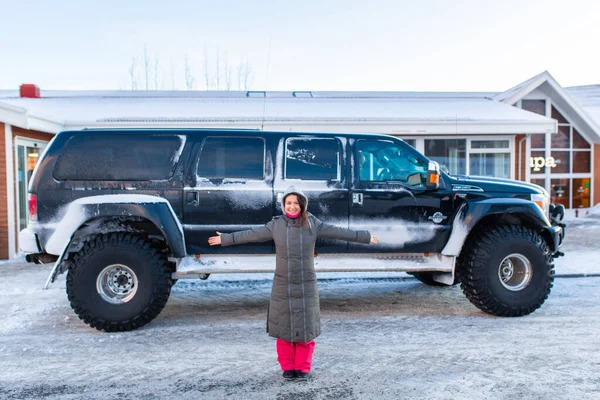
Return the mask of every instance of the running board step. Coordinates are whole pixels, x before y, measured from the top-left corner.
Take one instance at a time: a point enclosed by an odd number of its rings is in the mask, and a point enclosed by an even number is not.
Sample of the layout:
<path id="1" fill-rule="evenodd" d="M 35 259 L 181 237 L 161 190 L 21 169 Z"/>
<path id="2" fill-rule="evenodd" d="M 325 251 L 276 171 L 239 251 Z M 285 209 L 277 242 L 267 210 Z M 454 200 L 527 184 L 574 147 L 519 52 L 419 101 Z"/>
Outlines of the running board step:
<path id="1" fill-rule="evenodd" d="M 425 272 L 454 273 L 455 257 L 445 256 L 436 254 L 416 259 L 400 259 L 388 267 L 375 266 L 371 267 L 356 266 L 350 267 L 316 267 L 314 271 L 318 273 L 361 272 Z M 190 270 L 180 270 L 172 274 L 172 279 L 204 279 L 211 274 L 229 274 L 252 273 L 274 273 L 276 267 L 264 268 L 257 268 L 250 265 L 247 267 L 223 267 L 198 263 L 198 267 L 190 266 Z"/>

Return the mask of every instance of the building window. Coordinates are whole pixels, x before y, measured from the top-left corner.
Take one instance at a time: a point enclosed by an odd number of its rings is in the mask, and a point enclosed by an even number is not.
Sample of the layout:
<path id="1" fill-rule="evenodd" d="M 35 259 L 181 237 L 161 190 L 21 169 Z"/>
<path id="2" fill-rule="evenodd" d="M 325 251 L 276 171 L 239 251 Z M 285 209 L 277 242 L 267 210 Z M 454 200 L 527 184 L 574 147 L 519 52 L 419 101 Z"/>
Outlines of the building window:
<path id="1" fill-rule="evenodd" d="M 578 133 L 576 129 L 573 129 L 573 148 L 578 149 L 590 149 L 591 147 L 589 143 Z"/>
<path id="2" fill-rule="evenodd" d="M 570 180 L 567 178 L 563 178 L 559 179 L 551 179 L 551 188 L 550 192 L 551 196 L 551 202 L 556 205 L 557 204 L 562 204 L 566 208 L 570 208 Z"/>
<path id="3" fill-rule="evenodd" d="M 591 152 L 585 152 L 573 151 L 573 173 L 591 173 Z"/>
<path id="4" fill-rule="evenodd" d="M 466 167 L 466 139 L 425 139 L 425 154 L 428 158 L 438 162 L 442 169 L 453 175 L 458 174 L 467 174 Z"/>
<path id="5" fill-rule="evenodd" d="M 477 153 L 475 154 L 470 154 L 470 170 L 469 175 L 475 175 L 497 177 L 509 179 L 510 177 L 510 154 L 506 153 L 495 154 Z"/>
<path id="6" fill-rule="evenodd" d="M 496 177 L 509 179 L 511 176 L 511 171 L 510 167 L 511 163 L 510 146 L 510 142 L 506 139 L 502 140 L 498 139 L 492 140 L 472 140 L 469 141 L 469 175 L 475 175 Z"/>
<path id="7" fill-rule="evenodd" d="M 555 119 L 557 120 L 559 124 L 569 124 L 569 123 L 557 109 L 553 106 L 551 108 L 551 118 Z"/>
<path id="8" fill-rule="evenodd" d="M 542 135 L 531 135 L 531 170 L 531 182 L 546 188 L 550 192 L 552 203 L 557 204 L 562 204 L 567 208 L 590 207 L 590 187 L 592 167 L 591 150 L 591 145 L 575 128 L 556 107 L 551 106 L 551 115 L 558 123 L 558 130 L 556 134 L 548 135 L 548 140 Z M 550 186 L 545 187 L 546 181 Z"/>
<path id="9" fill-rule="evenodd" d="M 497 138 L 490 139 L 486 138 L 464 139 L 424 139 L 425 146 L 424 153 L 427 157 L 438 162 L 443 170 L 451 174 L 464 174 L 506 178 L 510 179 L 512 177 L 511 170 L 512 160 L 510 138 Z"/>
<path id="10" fill-rule="evenodd" d="M 416 139 L 402 139 L 403 141 L 412 147 L 416 149 Z"/>
<path id="11" fill-rule="evenodd" d="M 546 135 L 544 134 L 532 134 L 531 137 L 531 148 L 534 149 L 545 149 L 546 145 Z"/>
<path id="12" fill-rule="evenodd" d="M 570 147 L 570 125 L 558 124 L 558 130 L 556 134 L 551 135 L 551 148 L 555 149 L 558 148 L 564 148 L 566 149 Z"/>
<path id="13" fill-rule="evenodd" d="M 570 168 L 571 164 L 570 159 L 570 151 L 552 151 L 551 156 L 553 159 L 553 165 L 551 165 L 551 174 L 567 173 L 571 173 Z"/>
<path id="14" fill-rule="evenodd" d="M 531 183 L 535 184 L 543 188 L 545 188 L 545 178 L 537 179 L 533 178 L 535 179 L 531 179 Z"/>
<path id="15" fill-rule="evenodd" d="M 471 149 L 509 149 L 509 142 L 506 140 L 471 140 Z"/>
<path id="16" fill-rule="evenodd" d="M 546 115 L 546 104 L 545 100 L 522 100 L 521 104 L 521 108 L 528 111 L 542 115 Z"/>
<path id="17" fill-rule="evenodd" d="M 17 228 L 19 231 L 27 227 L 29 214 L 27 199 L 28 186 L 34 170 L 47 143 L 30 139 L 22 138 L 19 137 L 15 139 L 16 151 L 16 160 L 17 164 L 16 168 L 17 210 Z"/>
<path id="18" fill-rule="evenodd" d="M 590 178 L 578 178 L 573 180 L 573 201 L 572 208 L 587 208 L 591 206 L 590 199 Z"/>

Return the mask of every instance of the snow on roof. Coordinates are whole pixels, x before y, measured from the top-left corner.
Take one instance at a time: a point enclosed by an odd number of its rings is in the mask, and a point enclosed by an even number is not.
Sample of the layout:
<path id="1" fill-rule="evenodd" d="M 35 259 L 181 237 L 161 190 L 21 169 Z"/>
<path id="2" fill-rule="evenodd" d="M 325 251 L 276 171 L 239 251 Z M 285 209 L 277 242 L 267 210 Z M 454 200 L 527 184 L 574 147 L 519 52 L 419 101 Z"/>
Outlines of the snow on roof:
<path id="1" fill-rule="evenodd" d="M 569 94 L 584 110 L 595 122 L 600 127 L 600 85 L 588 85 L 586 86 L 581 86 L 566 88 L 566 90 Z"/>
<path id="2" fill-rule="evenodd" d="M 186 92 L 72 91 L 44 91 L 41 98 L 36 99 L 7 96 L 0 99 L 0 109 L 2 104 L 27 110 L 28 115 L 50 119 L 62 125 L 62 129 L 91 127 L 154 126 L 209 126 L 216 124 L 229 124 L 235 127 L 255 127 L 263 122 L 289 126 L 299 123 L 305 125 L 344 123 L 346 128 L 361 124 L 360 132 L 370 129 L 370 124 L 388 124 L 387 132 L 394 129 L 407 134 L 414 133 L 536 133 L 555 132 L 556 124 L 554 120 L 491 100 L 488 93 L 363 92 L 268 92 L 266 98 L 264 92 L 218 92 Z"/>
<path id="3" fill-rule="evenodd" d="M 278 98 L 310 97 L 315 98 L 490 98 L 496 95 L 496 92 L 405 92 L 391 91 L 387 92 L 381 91 L 263 91 L 186 91 L 176 90 L 146 91 L 140 90 L 136 91 L 116 90 L 40 90 L 41 98 L 45 99 L 58 97 L 81 98 L 89 97 L 94 98 L 174 98 L 178 97 L 185 98 L 230 98 L 263 97 Z M 0 90 L 0 98 L 19 98 L 19 90 Z"/>
<path id="4" fill-rule="evenodd" d="M 504 92 L 493 96 L 495 100 L 511 105 L 524 98 L 536 89 L 546 94 L 552 101 L 553 105 L 566 114 L 570 122 L 575 125 L 583 136 L 594 143 L 600 143 L 600 126 L 595 118 L 589 116 L 587 110 L 583 108 L 552 76 L 547 70 Z"/>
<path id="5" fill-rule="evenodd" d="M 507 104 L 513 105 L 525 95 L 537 88 L 540 84 L 544 82 L 549 74 L 547 71 L 541 73 L 511 88 L 501 93 L 496 94 L 493 98 L 498 101 L 503 102 Z"/>

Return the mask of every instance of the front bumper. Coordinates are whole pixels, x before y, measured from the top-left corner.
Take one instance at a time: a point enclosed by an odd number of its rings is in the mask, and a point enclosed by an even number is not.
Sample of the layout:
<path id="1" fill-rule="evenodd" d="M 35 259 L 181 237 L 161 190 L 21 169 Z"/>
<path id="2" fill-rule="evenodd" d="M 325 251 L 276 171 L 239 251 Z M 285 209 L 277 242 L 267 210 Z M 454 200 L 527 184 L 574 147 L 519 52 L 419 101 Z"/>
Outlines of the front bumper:
<path id="1" fill-rule="evenodd" d="M 566 224 L 553 218 L 552 225 L 548 230 L 552 238 L 552 243 L 550 243 L 553 254 L 552 254 L 554 258 L 564 255 L 559 249 L 562 245 L 564 239 L 565 233 Z"/>

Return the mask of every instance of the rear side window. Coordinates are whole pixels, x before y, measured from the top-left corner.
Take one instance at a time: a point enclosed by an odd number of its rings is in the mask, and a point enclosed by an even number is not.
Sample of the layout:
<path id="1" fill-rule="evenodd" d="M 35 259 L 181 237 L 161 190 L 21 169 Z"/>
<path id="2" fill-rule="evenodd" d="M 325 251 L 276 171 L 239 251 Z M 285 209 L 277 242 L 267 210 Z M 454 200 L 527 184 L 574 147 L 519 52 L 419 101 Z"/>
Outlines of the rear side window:
<path id="1" fill-rule="evenodd" d="M 91 134 L 76 135 L 69 139 L 58 158 L 53 175 L 56 180 L 163 180 L 168 179 L 172 176 L 186 138 L 180 136 L 112 134 Z"/>
<path id="2" fill-rule="evenodd" d="M 288 139 L 286 145 L 286 154 L 285 179 L 320 180 L 340 180 L 340 163 L 341 145 L 338 139 L 333 138 L 329 139 L 305 138 L 296 138 L 292 139 Z"/>
<path id="3" fill-rule="evenodd" d="M 209 137 L 205 139 L 198 161 L 197 176 L 209 179 L 213 179 L 236 178 L 241 179 L 264 180 L 264 174 L 265 143 L 263 139 L 259 138 L 235 137 Z"/>

